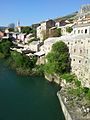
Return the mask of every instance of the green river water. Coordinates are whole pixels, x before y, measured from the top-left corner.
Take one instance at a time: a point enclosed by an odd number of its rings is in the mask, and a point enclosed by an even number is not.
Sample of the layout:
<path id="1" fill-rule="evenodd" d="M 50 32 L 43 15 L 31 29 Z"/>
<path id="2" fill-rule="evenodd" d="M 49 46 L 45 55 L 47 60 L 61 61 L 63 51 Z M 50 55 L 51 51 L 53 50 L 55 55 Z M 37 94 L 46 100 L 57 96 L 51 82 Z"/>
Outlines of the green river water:
<path id="1" fill-rule="evenodd" d="M 14 71 L 8 68 L 4 62 L 5 61 L 0 60 L 0 120 L 64 120 L 64 117 L 60 106 L 59 101 L 56 95 L 56 91 L 57 92 L 59 88 L 57 87 L 59 86 L 54 83 L 50 83 L 42 77 L 30 77 L 18 76 L 15 71 Z"/>

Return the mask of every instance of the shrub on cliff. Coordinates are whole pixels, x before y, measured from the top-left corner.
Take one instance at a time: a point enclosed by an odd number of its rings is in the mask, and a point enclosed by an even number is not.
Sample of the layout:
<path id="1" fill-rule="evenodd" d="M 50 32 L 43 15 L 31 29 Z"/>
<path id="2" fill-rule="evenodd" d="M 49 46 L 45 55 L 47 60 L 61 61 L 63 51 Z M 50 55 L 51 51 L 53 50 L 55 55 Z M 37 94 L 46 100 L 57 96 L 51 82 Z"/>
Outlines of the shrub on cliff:
<path id="1" fill-rule="evenodd" d="M 6 40 L 3 39 L 1 43 L 0 41 L 0 53 L 5 57 L 11 56 L 10 55 L 10 48 L 13 44 L 10 39 L 4 39 Z"/>
<path id="2" fill-rule="evenodd" d="M 45 66 L 45 72 L 49 73 L 50 74 L 54 74 L 54 73 L 58 74 L 62 74 L 65 73 L 70 72 L 70 67 L 71 69 L 70 64 L 69 50 L 67 46 L 64 42 L 60 41 L 61 42 L 55 42 L 57 43 L 53 44 L 52 49 L 50 53 L 48 53 L 47 57 L 46 55 L 47 62 Z"/>
<path id="3" fill-rule="evenodd" d="M 32 57 L 29 58 L 29 57 L 23 54 L 19 53 L 15 51 L 11 51 L 11 55 L 12 61 L 15 67 L 16 65 L 17 68 L 30 69 L 31 69 L 35 67 L 36 63 L 36 58 L 32 56 Z"/>

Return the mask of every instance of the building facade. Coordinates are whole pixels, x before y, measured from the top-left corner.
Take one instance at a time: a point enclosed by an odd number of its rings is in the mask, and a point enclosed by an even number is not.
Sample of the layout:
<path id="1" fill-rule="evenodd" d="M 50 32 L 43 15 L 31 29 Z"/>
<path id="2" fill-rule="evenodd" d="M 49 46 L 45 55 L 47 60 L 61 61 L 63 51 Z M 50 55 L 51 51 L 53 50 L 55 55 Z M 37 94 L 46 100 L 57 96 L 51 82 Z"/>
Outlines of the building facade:
<path id="1" fill-rule="evenodd" d="M 62 41 L 66 43 L 69 48 L 69 50 L 71 61 L 71 69 L 72 73 L 75 73 L 80 81 L 81 81 L 82 85 L 86 87 L 90 87 L 90 23 L 88 23 L 84 21 L 84 23 L 82 24 L 76 24 L 74 25 L 72 33 L 70 35 L 66 35 L 59 37 L 49 38 L 46 40 L 45 40 L 44 44 L 41 49 L 42 50 L 45 52 L 45 56 L 46 55 L 51 51 L 52 47 L 52 45 L 58 41 Z"/>
<path id="2" fill-rule="evenodd" d="M 47 20 L 47 21 L 42 22 L 38 28 L 37 26 L 37 38 L 40 38 L 38 39 L 43 40 L 49 37 L 49 29 L 55 26 L 55 21 L 51 20 Z"/>

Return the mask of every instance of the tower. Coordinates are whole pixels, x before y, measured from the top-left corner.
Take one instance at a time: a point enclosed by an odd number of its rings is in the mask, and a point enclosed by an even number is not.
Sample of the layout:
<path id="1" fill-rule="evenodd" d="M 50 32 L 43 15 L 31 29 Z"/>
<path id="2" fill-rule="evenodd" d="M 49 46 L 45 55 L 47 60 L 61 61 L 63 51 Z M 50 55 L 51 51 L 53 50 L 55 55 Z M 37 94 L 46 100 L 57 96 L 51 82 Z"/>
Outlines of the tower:
<path id="1" fill-rule="evenodd" d="M 20 21 L 17 21 L 17 27 L 16 28 L 18 32 L 21 32 Z"/>
<path id="2" fill-rule="evenodd" d="M 20 21 L 17 21 L 17 26 L 20 26 Z"/>

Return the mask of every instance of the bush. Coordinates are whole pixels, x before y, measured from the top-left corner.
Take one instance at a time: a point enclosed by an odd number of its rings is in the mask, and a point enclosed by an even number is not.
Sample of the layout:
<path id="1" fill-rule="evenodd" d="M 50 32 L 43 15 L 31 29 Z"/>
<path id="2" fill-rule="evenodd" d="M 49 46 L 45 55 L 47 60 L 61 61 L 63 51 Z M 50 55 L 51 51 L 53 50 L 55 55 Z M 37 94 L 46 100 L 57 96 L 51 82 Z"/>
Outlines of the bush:
<path id="1" fill-rule="evenodd" d="M 89 88 L 85 87 L 83 89 L 84 93 L 88 93 L 89 92 Z"/>
<path id="2" fill-rule="evenodd" d="M 75 85 L 78 87 L 82 86 L 81 85 L 81 81 L 77 80 L 75 80 Z"/>
<path id="3" fill-rule="evenodd" d="M 14 65 L 14 66 L 25 69 L 31 69 L 35 67 L 36 63 L 36 57 L 32 57 L 34 56 L 30 57 L 26 56 L 26 55 L 19 53 L 15 51 L 11 51 L 11 55 L 12 61 Z"/>
<path id="4" fill-rule="evenodd" d="M 87 95 L 86 93 L 86 97 L 89 101 L 90 99 L 90 90 L 89 88 Z"/>
<path id="5" fill-rule="evenodd" d="M 61 78 L 66 80 L 67 84 L 69 81 L 69 83 L 75 80 L 75 76 L 76 75 L 67 73 L 59 76 L 61 77 Z"/>
<path id="6" fill-rule="evenodd" d="M 0 41 L 0 53 L 2 53 L 4 57 L 6 57 L 10 56 L 10 48 L 13 44 L 12 43 L 9 39 L 4 39 L 6 40 L 3 39 L 1 43 Z"/>
<path id="7" fill-rule="evenodd" d="M 55 42 L 57 43 L 53 44 L 52 49 L 50 53 L 48 53 L 47 57 L 46 55 L 47 62 L 45 66 L 45 69 L 46 73 L 54 74 L 54 73 L 58 74 L 62 74 L 68 72 L 70 72 L 70 67 L 71 69 L 70 65 L 69 50 L 67 46 L 64 42 L 60 41 L 61 42 Z"/>
<path id="8" fill-rule="evenodd" d="M 44 65 L 36 65 L 34 69 L 34 72 L 38 75 L 44 75 Z"/>
<path id="9" fill-rule="evenodd" d="M 73 29 L 71 28 L 73 27 L 67 27 L 66 30 L 66 32 L 71 33 Z"/>

